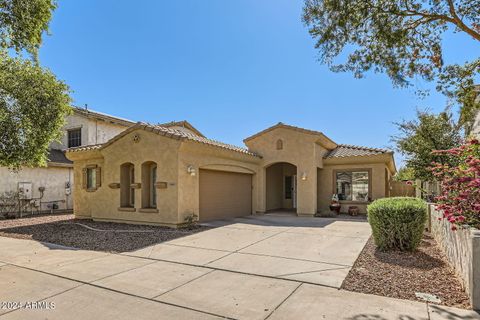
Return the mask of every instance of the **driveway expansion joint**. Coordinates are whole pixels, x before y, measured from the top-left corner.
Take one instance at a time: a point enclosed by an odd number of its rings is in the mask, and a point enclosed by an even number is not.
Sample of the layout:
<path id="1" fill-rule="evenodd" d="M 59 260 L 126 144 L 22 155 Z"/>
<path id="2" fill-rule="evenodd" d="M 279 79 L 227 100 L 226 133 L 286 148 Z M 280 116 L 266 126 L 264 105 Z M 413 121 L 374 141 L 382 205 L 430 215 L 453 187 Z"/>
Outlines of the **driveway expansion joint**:
<path id="1" fill-rule="evenodd" d="M 208 265 L 215 262 L 230 256 L 231 255 L 235 253 L 239 253 L 240 251 L 257 244 L 268 239 L 270 239 L 280 234 L 287 232 L 287 231 L 292 229 L 293 228 L 288 228 L 290 229 L 283 230 L 267 237 L 254 242 L 246 246 L 230 252 L 230 253 L 226 255 L 209 262 L 209 263 L 205 265 Z"/>
<path id="2" fill-rule="evenodd" d="M 277 275 L 277 277 L 284 277 L 296 275 L 305 274 L 321 272 L 336 270 L 340 270 L 350 268 L 348 267 L 337 267 L 339 268 L 322 269 L 309 271 L 301 272 L 286 274 Z"/>
<path id="3" fill-rule="evenodd" d="M 197 246 L 192 246 L 179 244 L 163 243 L 161 244 L 164 245 L 165 245 L 177 247 L 181 247 L 197 249 L 207 250 L 220 252 L 231 253 L 232 251 L 225 250 L 219 249 L 209 248 Z M 153 251 L 153 248 L 152 249 Z"/>
<path id="4" fill-rule="evenodd" d="M 42 301 L 61 294 L 78 288 L 84 285 L 93 287 L 133 297 L 153 302 L 172 306 L 209 315 L 226 319 L 232 320 L 236 320 L 238 319 L 228 317 L 221 315 L 208 312 L 201 310 L 196 309 L 163 301 L 155 300 L 152 298 L 148 298 L 130 293 L 106 287 L 89 282 L 84 281 L 70 278 L 50 273 L 45 271 L 33 269 L 26 267 L 18 265 L 12 264 L 12 266 L 32 271 L 41 273 L 71 281 L 79 283 L 79 285 L 68 289 L 64 291 L 38 301 Z M 10 311 L 13 312 L 21 309 L 17 309 Z M 5 313 L 0 316 L 2 317 Z"/>
<path id="5" fill-rule="evenodd" d="M 281 256 L 272 255 L 256 253 L 244 252 L 236 252 L 239 254 L 247 255 L 251 255 L 267 257 L 277 258 L 295 261 L 299 261 L 316 263 L 323 264 L 328 264 L 333 266 L 337 266 L 341 267 L 350 268 L 352 267 L 352 265 L 348 265 L 335 263 L 330 262 L 313 260 L 305 259 L 292 258 Z"/>
<path id="6" fill-rule="evenodd" d="M 156 299 L 168 293 L 186 285 L 207 275 L 215 271 L 217 271 L 213 269 L 209 271 L 186 282 L 173 288 L 166 291 L 152 298 L 152 299 Z"/>
<path id="7" fill-rule="evenodd" d="M 304 283 L 300 283 L 291 293 L 276 306 L 264 319 L 265 320 L 267 320 L 278 308 L 294 294 L 303 284 Z"/>

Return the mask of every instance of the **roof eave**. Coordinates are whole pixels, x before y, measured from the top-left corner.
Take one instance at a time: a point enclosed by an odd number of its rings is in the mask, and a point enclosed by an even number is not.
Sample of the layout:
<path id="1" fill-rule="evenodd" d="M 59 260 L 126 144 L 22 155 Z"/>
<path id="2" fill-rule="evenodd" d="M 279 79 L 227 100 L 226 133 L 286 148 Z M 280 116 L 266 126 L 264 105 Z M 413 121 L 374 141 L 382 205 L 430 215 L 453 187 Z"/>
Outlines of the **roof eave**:
<path id="1" fill-rule="evenodd" d="M 319 136 L 321 138 L 317 142 L 324 146 L 325 148 L 329 149 L 333 149 L 338 145 L 334 141 L 321 132 L 307 129 L 299 127 L 289 125 L 279 122 L 279 123 L 261 131 L 255 134 L 244 139 L 243 142 L 246 143 L 265 134 L 278 128 L 282 128 L 291 130 L 307 134 Z"/>
<path id="2" fill-rule="evenodd" d="M 72 168 L 73 166 L 73 162 L 71 163 L 65 163 L 49 161 L 47 163 L 47 167 L 61 167 Z"/>
<path id="3" fill-rule="evenodd" d="M 393 152 L 386 152 L 384 153 L 379 154 L 361 155 L 348 156 L 330 157 L 323 157 L 324 164 L 325 163 L 337 163 L 345 161 L 346 162 L 353 160 L 379 160 L 375 162 L 379 162 L 382 160 L 387 161 L 391 159 L 389 158 L 393 158 Z"/>
<path id="4" fill-rule="evenodd" d="M 385 163 L 388 167 L 393 176 L 397 171 L 394 156 L 394 152 L 390 151 L 381 154 L 367 155 L 352 156 L 344 157 L 329 157 L 323 158 L 323 163 L 328 165 L 329 164 L 345 164 L 366 163 Z"/>
<path id="5" fill-rule="evenodd" d="M 182 141 L 189 141 L 199 143 L 210 146 L 222 149 L 227 151 L 234 152 L 251 156 L 259 158 L 260 156 L 256 154 L 249 152 L 231 149 L 213 144 L 209 144 L 201 141 L 190 139 L 183 137 L 176 136 L 163 131 L 151 125 L 139 122 L 128 129 L 123 131 L 116 136 L 111 139 L 100 147 L 99 150 L 103 150 L 124 136 L 136 130 L 142 130 L 158 134 L 158 135 Z"/>
<path id="6" fill-rule="evenodd" d="M 112 123 L 114 124 L 121 125 L 127 127 L 129 127 L 136 124 L 134 123 L 136 122 L 128 120 L 105 114 L 101 114 L 97 112 L 86 109 L 85 109 L 78 107 L 73 107 L 73 110 L 75 114 L 92 119 L 94 119 Z"/>
<path id="7" fill-rule="evenodd" d="M 196 134 L 201 137 L 206 138 L 206 136 L 204 135 L 190 123 L 186 120 L 181 120 L 183 121 L 174 121 L 167 123 L 159 124 L 159 126 L 169 127 L 176 126 L 182 126 L 188 129 Z"/>

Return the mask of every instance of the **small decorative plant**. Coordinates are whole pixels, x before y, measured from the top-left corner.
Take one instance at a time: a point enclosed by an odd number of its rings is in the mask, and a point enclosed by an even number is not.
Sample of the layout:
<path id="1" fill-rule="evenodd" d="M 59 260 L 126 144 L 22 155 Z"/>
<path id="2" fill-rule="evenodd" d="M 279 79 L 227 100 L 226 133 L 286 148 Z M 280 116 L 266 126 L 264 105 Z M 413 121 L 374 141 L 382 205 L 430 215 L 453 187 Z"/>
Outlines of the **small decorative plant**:
<path id="1" fill-rule="evenodd" d="M 340 205 L 338 194 L 333 194 L 330 206 L 330 210 L 339 214 L 341 207 L 341 203 Z"/>
<path id="2" fill-rule="evenodd" d="M 441 182 L 442 193 L 436 198 L 437 202 L 437 209 L 442 210 L 445 218 L 452 224 L 452 230 L 456 230 L 458 226 L 468 225 L 473 227 L 480 228 L 480 143 L 477 139 L 473 139 L 459 147 L 447 150 L 433 151 L 437 154 L 453 158 L 459 164 L 452 166 L 440 163 L 433 163 L 431 169 L 433 173 Z"/>
<path id="3" fill-rule="evenodd" d="M 376 200 L 368 206 L 368 220 L 372 228 L 372 232 L 375 243 L 380 250 L 389 250 L 414 251 L 418 246 L 422 238 L 427 216 L 427 207 L 426 202 L 418 198 L 404 197 L 395 197 L 391 198 L 385 198 Z"/>
<path id="4" fill-rule="evenodd" d="M 198 221 L 198 215 L 194 214 L 196 213 L 193 213 L 186 215 L 184 219 L 185 223 L 184 222 L 185 227 L 190 229 L 195 227 Z"/>

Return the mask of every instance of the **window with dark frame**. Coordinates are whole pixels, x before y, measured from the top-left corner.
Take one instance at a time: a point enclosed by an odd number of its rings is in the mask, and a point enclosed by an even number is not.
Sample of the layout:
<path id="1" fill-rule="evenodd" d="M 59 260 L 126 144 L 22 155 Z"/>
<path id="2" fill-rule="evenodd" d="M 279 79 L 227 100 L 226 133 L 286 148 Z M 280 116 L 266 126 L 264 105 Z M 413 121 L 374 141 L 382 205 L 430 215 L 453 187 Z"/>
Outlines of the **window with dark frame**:
<path id="1" fill-rule="evenodd" d="M 67 131 L 68 145 L 69 148 L 81 146 L 81 128 L 77 128 L 79 129 L 72 129 Z"/>
<path id="2" fill-rule="evenodd" d="M 369 191 L 370 185 L 369 181 L 370 177 L 369 171 L 362 171 L 338 171 L 335 176 L 336 180 L 336 193 L 338 194 L 339 200 L 367 202 L 369 199 L 370 189 Z"/>

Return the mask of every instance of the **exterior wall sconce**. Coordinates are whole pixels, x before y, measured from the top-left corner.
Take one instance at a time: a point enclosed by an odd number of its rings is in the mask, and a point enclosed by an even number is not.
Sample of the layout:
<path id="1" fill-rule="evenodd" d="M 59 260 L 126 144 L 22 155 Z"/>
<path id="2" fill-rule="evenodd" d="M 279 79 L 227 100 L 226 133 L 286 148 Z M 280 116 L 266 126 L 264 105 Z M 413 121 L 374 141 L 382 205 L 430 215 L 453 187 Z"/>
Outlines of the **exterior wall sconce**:
<path id="1" fill-rule="evenodd" d="M 196 176 L 196 170 L 192 165 L 188 165 L 190 166 L 187 166 L 187 173 L 191 174 L 189 175 L 192 176 Z"/>
<path id="2" fill-rule="evenodd" d="M 301 180 L 304 181 L 308 180 L 307 179 L 307 173 L 305 172 L 303 172 L 301 176 Z"/>

